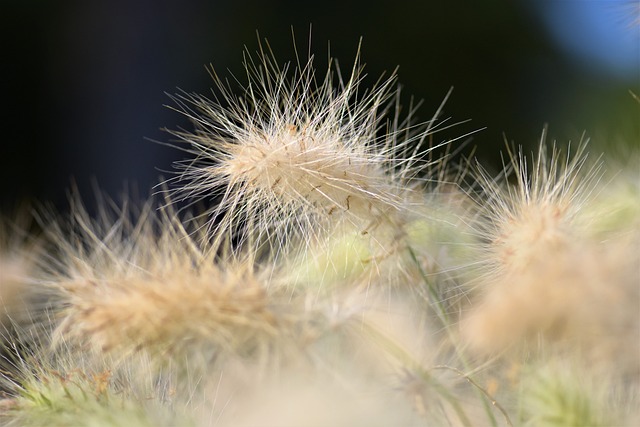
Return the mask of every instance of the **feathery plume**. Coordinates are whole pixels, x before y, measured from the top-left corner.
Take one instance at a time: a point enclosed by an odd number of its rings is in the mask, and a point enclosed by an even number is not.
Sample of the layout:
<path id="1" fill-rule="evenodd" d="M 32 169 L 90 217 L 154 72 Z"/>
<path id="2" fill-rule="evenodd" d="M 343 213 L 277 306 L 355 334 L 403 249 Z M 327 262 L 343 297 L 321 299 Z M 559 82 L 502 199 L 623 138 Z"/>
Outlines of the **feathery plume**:
<path id="1" fill-rule="evenodd" d="M 322 350 L 316 343 L 328 334 L 345 337 L 353 336 L 351 326 L 367 306 L 360 303 L 358 292 L 334 292 L 321 296 L 310 286 L 293 287 L 278 265 L 258 265 L 250 252 L 242 258 L 220 258 L 200 245 L 199 239 L 188 232 L 170 210 L 155 215 L 149 201 L 139 213 L 117 208 L 111 215 L 105 206 L 99 209 L 99 220 L 90 219 L 85 209 L 77 203 L 73 208 L 73 219 L 67 224 L 55 219 L 47 225 L 60 257 L 57 264 L 50 265 L 42 283 L 54 293 L 53 315 L 57 321 L 53 334 L 54 344 L 66 342 L 93 349 L 95 354 L 106 353 L 127 357 L 142 351 L 160 361 L 194 358 L 208 366 L 215 361 L 237 358 L 273 364 Z"/>
<path id="2" fill-rule="evenodd" d="M 142 349 L 157 352 L 177 352 L 206 343 L 205 347 L 230 349 L 236 351 L 263 334 L 277 334 L 277 326 L 265 286 L 255 275 L 251 263 L 242 263 L 218 265 L 213 255 L 207 255 L 170 211 L 154 216 L 150 202 L 137 215 L 124 208 L 112 218 L 104 205 L 100 210 L 101 220 L 91 220 L 82 206 L 73 206 L 73 218 L 66 232 L 60 221 L 54 221 L 47 225 L 60 257 L 58 264 L 50 265 L 47 279 L 43 279 L 44 285 L 57 293 L 59 301 L 54 309 L 61 319 L 54 333 L 54 340 L 66 339 L 90 345 L 100 351 L 116 350 L 125 354 Z"/>
<path id="3" fill-rule="evenodd" d="M 496 270 L 490 274 L 524 271 L 539 258 L 551 258 L 568 247 L 578 243 L 586 227 L 580 220 L 584 205 L 590 197 L 601 175 L 599 162 L 587 170 L 584 166 L 587 159 L 585 144 L 581 144 L 572 156 L 564 155 L 553 146 L 551 154 L 547 153 L 546 128 L 542 136 L 537 155 L 529 165 L 521 151 L 517 158 L 510 150 L 511 166 L 515 171 L 515 184 L 502 186 L 481 169 L 479 179 L 484 200 L 480 201 L 484 218 L 478 224 L 480 235 L 486 242 L 486 262 Z M 506 173 L 510 166 L 505 166 Z"/>
<path id="4" fill-rule="evenodd" d="M 365 76 L 357 55 L 350 77 L 343 81 L 337 62 L 320 78 L 315 72 L 313 55 L 304 64 L 279 66 L 271 53 L 261 47 L 257 59 L 246 53 L 244 64 L 248 80 L 241 88 L 241 96 L 234 95 L 231 86 L 211 69 L 216 91 L 212 100 L 200 95 L 183 93 L 173 97 L 179 111 L 195 122 L 196 132 L 172 131 L 196 157 L 176 165 L 182 171 L 168 182 L 178 185 L 173 191 L 175 200 L 213 200 L 215 205 L 209 212 L 208 233 L 217 248 L 223 241 L 233 239 L 241 248 L 245 243 L 257 248 L 266 244 L 272 253 L 281 250 L 284 243 L 294 238 L 308 242 L 337 223 L 348 223 L 360 232 L 366 233 L 385 217 L 406 208 L 411 188 L 408 184 L 424 162 L 422 154 L 425 137 L 432 130 L 433 121 L 421 130 L 410 124 L 413 107 L 404 121 L 399 120 L 398 92 L 395 88 L 395 74 L 381 79 L 372 90 L 363 92 L 358 88 Z M 396 114 L 391 113 L 395 101 Z"/>
<path id="5" fill-rule="evenodd" d="M 517 186 L 504 188 L 483 173 L 480 177 L 484 192 L 489 196 L 484 212 L 485 264 L 489 270 L 474 283 L 482 287 L 483 293 L 464 323 L 464 335 L 476 348 L 486 351 L 499 351 L 512 344 L 535 338 L 541 334 L 552 341 L 586 349 L 592 348 L 591 355 L 599 361 L 611 360 L 611 353 L 633 349 L 637 352 L 638 340 L 628 341 L 638 330 L 633 321 L 640 299 L 637 281 L 637 239 L 629 238 L 601 242 L 588 232 L 593 196 L 599 189 L 600 163 L 585 169 L 586 156 L 582 145 L 572 158 L 564 158 L 554 148 L 548 161 L 543 141 L 530 173 L 522 156 L 511 161 L 516 171 Z M 637 369 L 637 363 L 629 360 L 625 368 Z"/>

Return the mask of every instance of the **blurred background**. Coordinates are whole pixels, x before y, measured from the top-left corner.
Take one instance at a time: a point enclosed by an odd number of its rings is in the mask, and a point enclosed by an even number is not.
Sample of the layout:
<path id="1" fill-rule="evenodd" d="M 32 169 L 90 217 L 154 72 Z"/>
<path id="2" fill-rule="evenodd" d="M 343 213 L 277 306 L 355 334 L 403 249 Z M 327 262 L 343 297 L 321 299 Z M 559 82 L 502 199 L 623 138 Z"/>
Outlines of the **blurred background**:
<path id="1" fill-rule="evenodd" d="M 417 119 L 428 121 L 451 87 L 455 88 L 442 114 L 452 122 L 470 120 L 438 136 L 438 141 L 478 130 L 465 150 L 475 147 L 477 157 L 490 168 L 497 169 L 505 139 L 533 148 L 547 123 L 550 138 L 562 143 L 579 141 L 584 132 L 599 150 L 607 150 L 608 144 L 640 144 L 640 105 L 628 92 L 640 93 L 640 14 L 638 1 L 576 0 L 409 1 L 343 0 L 304 1 L 177 0 L 89 1 L 0 0 L 2 63 L 0 71 L 3 105 L 0 150 L 0 209 L 9 210 L 25 199 L 53 204 L 64 211 L 69 184 L 76 182 L 84 198 L 91 198 L 94 183 L 114 197 L 127 186 L 137 188 L 145 197 L 162 173 L 165 177 L 173 162 L 185 158 L 185 153 L 152 141 L 170 142 L 171 136 L 160 129 L 191 128 L 185 118 L 165 106 L 172 103 L 167 94 L 182 90 L 207 94 L 212 83 L 204 66 L 212 64 L 221 75 L 242 75 L 242 50 L 257 51 L 256 29 L 269 42 L 280 62 L 294 58 L 291 29 L 293 25 L 299 49 L 306 53 L 309 28 L 312 24 L 312 51 L 318 56 L 317 67 L 324 71 L 328 49 L 348 71 L 362 36 L 362 57 L 372 84 L 380 74 L 398 68 L 404 99 L 424 100 Z"/>

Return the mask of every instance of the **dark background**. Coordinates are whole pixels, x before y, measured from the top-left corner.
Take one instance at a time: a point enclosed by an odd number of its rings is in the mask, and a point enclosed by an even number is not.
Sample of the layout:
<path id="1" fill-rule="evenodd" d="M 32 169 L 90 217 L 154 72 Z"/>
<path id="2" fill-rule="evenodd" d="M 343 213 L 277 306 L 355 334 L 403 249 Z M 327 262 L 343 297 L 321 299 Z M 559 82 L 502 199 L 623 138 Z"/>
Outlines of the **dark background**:
<path id="1" fill-rule="evenodd" d="M 602 42 L 604 50 L 614 50 L 617 41 L 588 34 L 569 1 L 500 0 L 486 1 L 264 1 L 85 1 L 0 1 L 2 57 L 0 79 L 3 110 L 0 149 L 0 208 L 6 210 L 27 199 L 53 203 L 64 210 L 67 188 L 75 180 L 83 197 L 90 197 L 94 180 L 107 194 L 116 195 L 126 186 L 138 188 L 144 197 L 162 174 L 186 154 L 149 140 L 168 141 L 172 138 L 160 128 L 190 127 L 185 119 L 163 105 L 172 103 L 166 94 L 181 88 L 189 92 L 209 93 L 210 81 L 204 65 L 212 64 L 223 76 L 229 71 L 242 76 L 242 50 L 257 50 L 256 29 L 270 44 L 280 62 L 293 59 L 291 25 L 295 31 L 298 46 L 306 52 L 309 27 L 312 23 L 312 49 L 318 56 L 317 66 L 324 71 L 329 40 L 332 53 L 346 70 L 352 63 L 361 36 L 362 57 L 371 80 L 399 66 L 399 78 L 407 102 L 411 94 L 424 101 L 418 119 L 428 120 L 452 85 L 455 89 L 443 113 L 453 121 L 471 120 L 438 137 L 447 139 L 484 127 L 471 141 L 480 160 L 494 169 L 499 165 L 499 153 L 505 138 L 533 148 L 545 124 L 549 124 L 550 138 L 563 142 L 580 140 L 583 131 L 593 138 L 595 147 L 606 150 L 607 144 L 622 140 L 636 147 L 640 140 L 640 106 L 629 94 L 629 90 L 640 93 L 638 46 L 639 21 L 637 5 L 627 1 L 608 1 L 616 25 L 624 27 L 635 42 L 631 68 L 614 68 L 578 50 Z M 544 18 L 552 8 L 561 28 L 572 36 L 577 52 L 555 38 Z"/>

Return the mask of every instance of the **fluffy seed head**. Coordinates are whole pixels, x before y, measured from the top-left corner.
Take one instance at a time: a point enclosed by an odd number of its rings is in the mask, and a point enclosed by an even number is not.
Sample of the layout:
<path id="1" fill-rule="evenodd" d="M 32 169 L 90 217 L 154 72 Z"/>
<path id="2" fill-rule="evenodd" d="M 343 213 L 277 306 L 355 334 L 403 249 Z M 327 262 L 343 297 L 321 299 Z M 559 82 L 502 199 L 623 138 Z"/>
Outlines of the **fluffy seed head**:
<path id="1" fill-rule="evenodd" d="M 591 426 L 620 425 L 613 406 L 609 404 L 611 392 L 614 387 L 609 378 L 598 378 L 590 372 L 588 366 L 581 366 L 574 361 L 567 361 L 555 360 L 545 365 L 530 367 L 530 371 L 525 374 L 520 398 L 523 412 L 532 425 L 557 426 Z"/>
<path id="2" fill-rule="evenodd" d="M 581 145 L 573 156 L 565 156 L 553 146 L 551 154 L 548 153 L 543 134 L 537 156 L 531 164 L 531 171 L 521 151 L 517 158 L 511 153 L 511 166 L 516 172 L 516 185 L 501 185 L 484 172 L 480 172 L 479 180 L 486 200 L 481 201 L 481 221 L 478 226 L 484 240 L 488 242 L 485 248 L 486 262 L 499 271 L 505 272 L 525 270 L 528 265 L 540 257 L 550 257 L 576 243 L 580 240 L 584 224 L 580 224 L 581 211 L 600 176 L 598 164 L 586 171 L 583 166 L 586 161 L 585 146 Z"/>
<path id="3" fill-rule="evenodd" d="M 87 357 L 65 345 L 53 349 L 44 341 L 32 341 L 21 335 L 18 340 L 29 340 L 29 346 L 21 346 L 17 341 L 10 344 L 15 351 L 20 346 L 20 350 L 8 356 L 3 354 L 3 361 L 11 365 L 11 373 L 0 369 L 0 423 L 6 427 L 51 426 L 78 426 L 113 427 L 125 425 L 140 427 L 154 427 L 190 424 L 184 420 L 189 415 L 173 413 L 167 404 L 175 397 L 175 375 L 166 370 L 159 374 L 146 359 L 130 360 L 117 366 L 110 357 Z M 46 326 L 40 335 L 44 337 L 50 332 Z M 23 330 L 20 334 L 32 335 Z"/>
<path id="4" fill-rule="evenodd" d="M 61 258 L 59 264 L 48 266 L 50 272 L 43 282 L 60 297 L 55 311 L 61 318 L 54 334 L 54 342 L 70 341 L 89 345 L 99 351 L 114 351 L 126 355 L 141 350 L 159 353 L 181 354 L 203 348 L 213 352 L 224 350 L 233 353 L 258 346 L 262 338 L 277 334 L 279 326 L 271 308 L 271 300 L 263 280 L 257 277 L 250 262 L 218 263 L 212 255 L 207 255 L 172 214 L 154 215 L 149 203 L 135 220 L 130 219 L 131 213 L 123 209 L 116 218 L 110 218 L 105 208 L 100 212 L 101 220 L 91 220 L 82 208 L 74 207 L 74 217 L 66 232 L 57 220 L 48 225 Z"/>
<path id="5" fill-rule="evenodd" d="M 55 345 L 69 343 L 81 350 L 88 348 L 99 354 L 105 353 L 126 359 L 140 353 L 160 362 L 196 359 L 200 361 L 222 363 L 232 360 L 277 364 L 315 350 L 314 344 L 327 334 L 343 335 L 338 330 L 346 330 L 361 309 L 352 297 L 341 302 L 337 295 L 319 295 L 316 289 L 290 286 L 290 278 L 277 266 L 258 265 L 250 254 L 244 258 L 228 257 L 222 259 L 198 243 L 198 238 L 185 229 L 171 211 L 155 215 L 149 203 L 139 214 L 116 208 L 117 218 L 110 218 L 109 211 L 101 208 L 98 220 L 91 220 L 82 207 L 74 207 L 74 216 L 69 225 L 57 219 L 47 225 L 60 258 L 58 263 L 45 266 L 44 286 L 53 289 L 56 302 L 53 309 L 57 321 L 52 339 Z"/>
<path id="6" fill-rule="evenodd" d="M 240 243 L 250 241 L 257 245 L 266 243 L 280 247 L 285 235 L 311 239 L 315 233 L 338 221 L 352 223 L 362 231 L 377 217 L 401 209 L 407 189 L 403 178 L 412 178 L 420 149 L 415 132 L 408 132 L 409 122 L 398 122 L 398 116 L 387 117 L 389 101 L 398 94 L 394 87 L 395 76 L 381 80 L 372 90 L 362 93 L 358 86 L 364 77 L 357 58 L 348 80 L 343 80 L 338 66 L 331 66 L 323 78 L 316 76 L 312 55 L 305 64 L 292 69 L 288 64 L 280 68 L 271 55 L 261 50 L 256 60 L 248 54 L 245 60 L 247 79 L 239 96 L 233 95 L 231 87 L 211 71 L 217 89 L 213 100 L 192 93 L 174 96 L 178 110 L 192 119 L 196 126 L 196 132 L 171 132 L 191 147 L 186 150 L 196 154 L 197 158 L 177 165 L 183 171 L 172 180 L 177 183 L 174 199 L 185 200 L 213 199 L 216 205 L 210 212 L 209 227 L 215 241 L 220 242 L 232 235 Z M 384 133 L 385 119 L 390 122 L 391 131 Z M 405 138 L 399 142 L 401 129 Z"/>
<path id="7" fill-rule="evenodd" d="M 526 271 L 495 277 L 483 299 L 478 302 L 465 321 L 463 329 L 467 340 L 478 350 L 489 352 L 500 351 L 513 345 L 525 342 L 534 342 L 541 337 L 561 348 L 580 349 L 584 355 L 589 357 L 591 364 L 611 368 L 610 363 L 615 360 L 615 370 L 620 372 L 629 371 L 637 372 L 639 367 L 637 355 L 640 350 L 639 327 L 637 320 L 637 308 L 640 303 L 640 289 L 637 282 L 638 242 L 629 241 L 625 242 L 615 241 L 605 245 L 583 242 L 580 247 L 574 246 L 550 257 L 538 260 Z"/>
<path id="8" fill-rule="evenodd" d="M 89 342 L 102 351 L 115 350 L 147 349 L 178 352 L 197 343 L 207 343 L 211 348 L 216 346 L 234 351 L 261 334 L 277 334 L 276 321 L 268 306 L 268 297 L 260 283 L 248 274 L 235 276 L 215 267 L 201 269 L 196 273 L 183 269 L 149 272 L 138 276 L 103 278 L 98 282 L 88 280 L 64 285 L 70 296 L 70 303 L 63 322 L 58 329 L 59 334 Z"/>
<path id="9" fill-rule="evenodd" d="M 592 220 L 593 193 L 599 190 L 599 162 L 590 168 L 583 168 L 586 161 L 582 145 L 574 156 L 564 158 L 554 149 L 549 157 L 543 143 L 530 173 L 522 156 L 512 164 L 517 173 L 517 186 L 504 188 L 483 174 L 481 183 L 489 200 L 482 215 L 485 244 L 484 261 L 488 271 L 475 282 L 485 292 L 466 319 L 463 329 L 466 337 L 478 350 L 499 351 L 515 343 L 545 337 L 551 342 L 583 349 L 596 361 L 610 360 L 613 353 L 625 353 L 630 350 L 637 355 L 638 340 L 628 338 L 637 335 L 637 307 L 640 292 L 637 283 L 637 233 L 629 233 L 623 237 L 611 235 L 607 242 L 588 230 Z M 618 357 L 619 364 L 636 370 L 637 362 L 629 362 Z"/>

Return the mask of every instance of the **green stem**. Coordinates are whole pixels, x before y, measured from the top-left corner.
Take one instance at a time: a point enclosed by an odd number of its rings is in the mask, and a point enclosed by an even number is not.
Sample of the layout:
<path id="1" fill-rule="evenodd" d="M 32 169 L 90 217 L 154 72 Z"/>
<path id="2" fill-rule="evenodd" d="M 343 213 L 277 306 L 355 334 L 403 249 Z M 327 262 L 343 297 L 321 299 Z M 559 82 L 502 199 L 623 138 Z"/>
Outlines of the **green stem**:
<path id="1" fill-rule="evenodd" d="M 453 344 L 455 352 L 462 365 L 468 371 L 472 370 L 463 352 L 458 345 L 451 328 L 451 322 L 448 314 L 439 297 L 439 293 L 433 284 L 428 275 L 423 269 L 412 247 L 406 246 L 412 260 L 416 265 L 421 276 L 427 287 L 430 300 L 430 305 L 435 308 L 436 314 L 439 320 L 447 333 L 449 340 Z M 478 390 L 477 392 L 493 427 L 497 427 L 497 420 L 489 403 L 493 404 L 493 399 L 487 400 L 487 395 Z M 470 376 L 464 375 L 469 380 L 471 380 Z"/>

